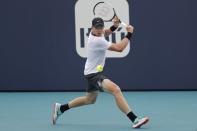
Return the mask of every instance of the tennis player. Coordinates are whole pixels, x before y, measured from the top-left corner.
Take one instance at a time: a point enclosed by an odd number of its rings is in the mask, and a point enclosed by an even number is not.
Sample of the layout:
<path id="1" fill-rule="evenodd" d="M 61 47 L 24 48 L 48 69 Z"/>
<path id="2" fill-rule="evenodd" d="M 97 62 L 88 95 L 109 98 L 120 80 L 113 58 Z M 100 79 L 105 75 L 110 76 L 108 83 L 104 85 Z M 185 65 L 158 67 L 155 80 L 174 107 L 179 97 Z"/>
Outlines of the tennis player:
<path id="1" fill-rule="evenodd" d="M 127 26 L 126 29 L 128 33 L 127 34 L 119 43 L 112 43 L 105 40 L 104 36 L 108 36 L 109 35 L 119 27 L 120 21 L 117 17 L 113 19 L 114 23 L 113 26 L 112 26 L 108 29 L 104 29 L 104 22 L 102 18 L 97 17 L 92 20 L 92 28 L 90 33 L 89 36 L 87 44 L 87 59 L 85 65 L 84 75 L 87 80 L 88 84 L 87 90 L 87 94 L 84 96 L 79 97 L 74 99 L 66 104 L 63 104 L 55 103 L 53 107 L 52 120 L 52 124 L 55 125 L 58 118 L 61 115 L 66 111 L 72 108 L 73 108 L 90 104 L 94 104 L 96 101 L 99 91 L 104 91 L 114 96 L 114 98 L 118 107 L 131 121 L 133 125 L 131 126 L 134 128 L 139 128 L 150 120 L 146 117 L 142 118 L 137 117 L 134 113 L 129 106 L 122 93 L 120 87 L 113 82 L 105 76 L 101 73 L 103 72 L 98 72 L 96 68 L 98 65 L 102 65 L 104 68 L 105 62 L 105 55 L 107 50 L 119 52 L 121 52 L 126 48 L 130 41 L 132 37 L 133 30 L 134 30 L 132 26 L 130 25 Z"/>

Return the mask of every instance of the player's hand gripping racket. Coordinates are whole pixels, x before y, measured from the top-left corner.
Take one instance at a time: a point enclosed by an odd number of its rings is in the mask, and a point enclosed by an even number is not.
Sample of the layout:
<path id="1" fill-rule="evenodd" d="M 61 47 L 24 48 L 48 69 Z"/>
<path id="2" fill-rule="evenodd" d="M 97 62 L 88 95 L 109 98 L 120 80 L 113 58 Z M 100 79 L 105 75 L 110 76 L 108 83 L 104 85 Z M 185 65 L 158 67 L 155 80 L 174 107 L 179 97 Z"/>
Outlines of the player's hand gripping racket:
<path id="1" fill-rule="evenodd" d="M 106 2 L 99 2 L 94 6 L 93 11 L 94 16 L 102 18 L 104 21 L 105 22 L 112 22 L 115 17 L 117 17 L 119 18 L 117 15 L 115 10 L 112 6 L 112 5 Z M 126 27 L 127 25 L 127 24 L 119 19 L 121 24 Z"/>

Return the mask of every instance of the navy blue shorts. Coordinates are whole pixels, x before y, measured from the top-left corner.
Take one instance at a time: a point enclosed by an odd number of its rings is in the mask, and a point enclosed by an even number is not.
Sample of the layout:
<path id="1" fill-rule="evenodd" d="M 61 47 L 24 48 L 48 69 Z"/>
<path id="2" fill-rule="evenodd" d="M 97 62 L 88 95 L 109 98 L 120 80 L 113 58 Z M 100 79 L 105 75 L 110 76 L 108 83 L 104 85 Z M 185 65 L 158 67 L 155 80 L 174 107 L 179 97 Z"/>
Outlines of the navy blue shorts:
<path id="1" fill-rule="evenodd" d="M 101 84 L 104 79 L 109 79 L 107 77 L 103 75 L 99 72 L 100 73 L 95 73 L 87 75 L 85 75 L 86 80 L 87 78 L 88 83 L 88 87 L 86 91 L 88 92 L 99 91 L 103 92 L 103 88 L 102 88 Z"/>

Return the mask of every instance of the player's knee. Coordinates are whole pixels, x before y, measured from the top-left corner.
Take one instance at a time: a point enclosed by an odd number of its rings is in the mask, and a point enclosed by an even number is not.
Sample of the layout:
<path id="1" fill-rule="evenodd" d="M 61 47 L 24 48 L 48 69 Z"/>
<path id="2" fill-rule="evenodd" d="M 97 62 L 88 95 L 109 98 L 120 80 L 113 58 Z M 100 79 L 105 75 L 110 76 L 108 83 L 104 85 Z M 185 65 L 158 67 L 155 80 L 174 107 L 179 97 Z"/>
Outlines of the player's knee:
<path id="1" fill-rule="evenodd" d="M 95 104 L 96 102 L 96 98 L 95 98 L 91 100 L 90 103 L 91 104 Z"/>
<path id="2" fill-rule="evenodd" d="M 121 90 L 119 86 L 114 86 L 113 93 L 115 95 L 122 93 L 121 92 Z"/>
<path id="3" fill-rule="evenodd" d="M 87 97 L 86 102 L 86 104 L 94 104 L 96 102 L 96 98 L 91 98 Z"/>

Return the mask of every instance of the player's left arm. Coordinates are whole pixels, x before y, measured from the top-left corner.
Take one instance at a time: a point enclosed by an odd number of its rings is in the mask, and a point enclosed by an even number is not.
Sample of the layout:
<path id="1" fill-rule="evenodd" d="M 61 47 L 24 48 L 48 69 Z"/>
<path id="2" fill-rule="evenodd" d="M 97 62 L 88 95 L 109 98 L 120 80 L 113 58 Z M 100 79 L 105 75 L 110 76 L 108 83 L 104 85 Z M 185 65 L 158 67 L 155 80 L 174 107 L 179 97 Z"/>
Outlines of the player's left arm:
<path id="1" fill-rule="evenodd" d="M 112 32 L 114 32 L 118 27 L 120 23 L 120 21 L 118 17 L 115 17 L 113 20 L 113 24 L 110 28 L 106 29 L 104 29 L 104 36 L 110 36 L 108 35 L 112 34 Z"/>

